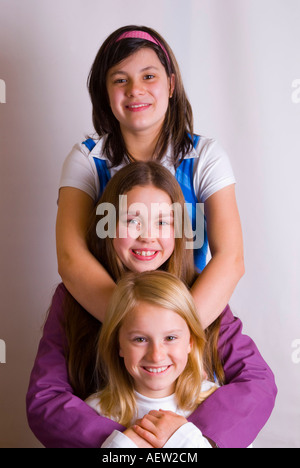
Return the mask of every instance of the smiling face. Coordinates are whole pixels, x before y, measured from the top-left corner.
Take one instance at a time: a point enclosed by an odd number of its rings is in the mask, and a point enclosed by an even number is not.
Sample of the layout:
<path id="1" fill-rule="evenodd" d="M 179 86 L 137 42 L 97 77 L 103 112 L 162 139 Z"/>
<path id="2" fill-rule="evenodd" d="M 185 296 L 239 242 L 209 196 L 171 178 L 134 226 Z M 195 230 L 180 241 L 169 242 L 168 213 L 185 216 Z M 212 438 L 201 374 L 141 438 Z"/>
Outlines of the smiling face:
<path id="1" fill-rule="evenodd" d="M 169 79 L 163 66 L 155 52 L 150 48 L 146 47 L 139 50 L 111 68 L 107 72 L 106 85 L 111 109 L 114 115 L 119 122 L 124 137 L 128 132 L 133 133 L 152 130 L 158 133 L 162 126 L 169 103 L 169 99 L 174 89 L 174 76 Z"/>
<path id="2" fill-rule="evenodd" d="M 177 379 L 187 365 L 188 357 L 192 346 L 190 332 L 185 320 L 179 315 L 173 311 L 143 302 L 139 302 L 135 308 L 127 315 L 122 324 L 119 333 L 119 354 L 124 360 L 125 367 L 134 380 L 135 390 L 150 398 L 163 398 L 174 393 Z"/>
<path id="3" fill-rule="evenodd" d="M 145 186 L 137 186 L 130 190 L 126 195 L 127 196 L 125 209 L 120 209 L 120 217 L 117 228 L 117 236 L 113 241 L 114 248 L 119 258 L 125 267 L 129 270 L 137 273 L 145 271 L 155 270 L 162 266 L 171 256 L 175 248 L 174 229 L 174 220 L 173 215 L 172 202 L 168 194 L 152 185 Z"/>

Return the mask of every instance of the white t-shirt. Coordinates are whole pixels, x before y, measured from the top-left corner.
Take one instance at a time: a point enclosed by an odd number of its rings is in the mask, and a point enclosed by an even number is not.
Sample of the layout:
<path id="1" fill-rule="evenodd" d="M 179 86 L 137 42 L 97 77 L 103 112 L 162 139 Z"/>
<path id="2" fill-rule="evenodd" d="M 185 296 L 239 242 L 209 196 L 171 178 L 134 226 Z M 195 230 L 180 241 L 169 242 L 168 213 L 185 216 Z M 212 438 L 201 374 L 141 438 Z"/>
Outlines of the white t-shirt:
<path id="1" fill-rule="evenodd" d="M 203 436 L 201 431 L 192 423 L 188 422 L 179 428 L 170 438 L 164 446 L 164 448 L 212 448 L 207 439 Z M 136 416 L 132 422 L 132 425 L 138 419 L 142 418 L 152 410 L 157 410 L 161 409 L 171 411 L 187 418 L 192 413 L 180 410 L 177 405 L 176 399 L 174 394 L 165 398 L 156 399 L 152 399 L 135 392 L 137 407 L 137 412 Z M 101 448 L 137 448 L 136 444 L 128 437 L 119 431 L 115 430 L 106 440 L 103 444 Z M 101 415 L 101 406 L 99 400 L 96 396 L 92 395 L 85 402 Z M 205 380 L 202 385 L 202 391 L 207 391 L 216 384 Z"/>
<path id="2" fill-rule="evenodd" d="M 214 193 L 223 188 L 236 182 L 228 156 L 224 150 L 217 141 L 202 135 L 197 146 L 184 158 L 195 158 L 193 180 L 194 190 L 199 202 L 203 203 Z M 95 147 L 90 151 L 83 143 L 75 145 L 67 157 L 64 163 L 60 180 L 59 188 L 68 186 L 82 190 L 92 197 L 94 201 L 98 201 L 100 190 L 100 184 L 94 158 L 108 160 L 103 153 L 103 149 L 106 138 L 105 136 L 96 141 Z M 175 176 L 175 170 L 172 161 L 172 149 L 170 144 L 166 153 L 161 162 Z M 111 177 L 127 163 L 123 162 L 120 166 L 110 169 Z"/>

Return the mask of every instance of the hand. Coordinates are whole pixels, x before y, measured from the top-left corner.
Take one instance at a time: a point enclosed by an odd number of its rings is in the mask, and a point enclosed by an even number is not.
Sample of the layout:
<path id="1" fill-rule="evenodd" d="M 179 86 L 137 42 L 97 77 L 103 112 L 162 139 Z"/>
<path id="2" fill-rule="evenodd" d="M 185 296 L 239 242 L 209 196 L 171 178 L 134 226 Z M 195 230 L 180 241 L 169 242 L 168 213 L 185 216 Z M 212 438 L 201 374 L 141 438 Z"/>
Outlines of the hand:
<path id="1" fill-rule="evenodd" d="M 173 412 L 161 410 L 157 411 L 151 411 L 140 420 L 136 421 L 136 423 L 133 428 L 137 435 L 149 443 L 155 448 L 162 448 L 170 438 L 180 427 L 188 422 L 184 417 L 177 414 Z"/>
<path id="2" fill-rule="evenodd" d="M 129 438 L 140 448 L 154 448 L 154 447 L 141 437 L 134 431 L 132 427 L 131 427 L 127 429 L 126 429 L 123 434 L 127 436 Z"/>

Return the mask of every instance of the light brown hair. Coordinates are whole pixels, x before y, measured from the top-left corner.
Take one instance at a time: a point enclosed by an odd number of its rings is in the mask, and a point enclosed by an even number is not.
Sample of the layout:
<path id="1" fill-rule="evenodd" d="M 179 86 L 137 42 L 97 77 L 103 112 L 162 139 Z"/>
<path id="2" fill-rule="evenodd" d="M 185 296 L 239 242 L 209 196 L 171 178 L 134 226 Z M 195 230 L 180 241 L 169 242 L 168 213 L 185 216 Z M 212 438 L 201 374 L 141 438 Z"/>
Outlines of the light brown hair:
<path id="1" fill-rule="evenodd" d="M 114 281 L 118 281 L 127 270 L 118 257 L 113 246 L 113 239 L 109 237 L 102 239 L 96 235 L 96 226 L 103 215 L 97 215 L 97 206 L 103 203 L 111 203 L 119 213 L 119 196 L 127 193 L 136 186 L 147 186 L 152 185 L 166 192 L 173 203 L 179 203 L 182 208 L 181 213 L 183 224 L 185 215 L 185 206 L 183 194 L 178 183 L 171 173 L 158 162 L 135 162 L 127 165 L 116 173 L 107 185 L 98 203 L 93 212 L 87 235 L 87 242 L 89 250 L 107 271 Z M 67 292 L 64 304 L 65 325 L 68 341 L 67 353 L 69 376 L 72 385 L 77 395 L 84 398 L 101 386 L 102 378 L 100 374 L 96 375 L 92 372 L 95 367 L 95 346 L 99 329 L 102 324 L 91 315 Z M 192 284 L 195 278 L 195 273 L 193 261 L 193 251 L 184 249 L 187 240 L 183 231 L 182 236 L 175 239 L 175 248 L 171 256 L 160 268 L 174 274 L 188 285 Z"/>
<path id="2" fill-rule="evenodd" d="M 185 216 L 184 198 L 180 186 L 170 172 L 159 163 L 153 162 L 138 162 L 129 164 L 117 172 L 109 182 L 92 214 L 90 225 L 87 234 L 87 242 L 89 250 L 107 271 L 116 283 L 127 271 L 117 255 L 113 246 L 113 239 L 108 237 L 104 239 L 97 237 L 96 230 L 97 224 L 102 216 L 97 214 L 97 206 L 102 203 L 110 203 L 114 205 L 118 214 L 119 195 L 126 194 L 133 188 L 137 186 L 147 186 L 152 185 L 168 193 L 172 203 L 179 203 L 182 207 L 182 217 Z M 83 399 L 98 390 L 103 384 L 103 377 L 100 370 L 95 364 L 98 335 L 102 324 L 85 310 L 67 291 L 64 303 L 64 325 L 66 332 L 68 344 L 66 351 L 66 356 L 68 363 L 69 378 L 76 395 Z M 187 240 L 184 231 L 181 237 L 175 239 L 175 247 L 171 257 L 159 268 L 176 276 L 190 288 L 197 277 L 194 265 L 193 256 L 193 250 L 184 248 Z M 225 381 L 223 368 L 218 353 L 218 341 L 221 316 L 205 331 L 207 341 L 205 352 L 205 361 L 207 365 L 206 371 L 210 380 L 214 379 L 213 371 L 221 384 Z"/>

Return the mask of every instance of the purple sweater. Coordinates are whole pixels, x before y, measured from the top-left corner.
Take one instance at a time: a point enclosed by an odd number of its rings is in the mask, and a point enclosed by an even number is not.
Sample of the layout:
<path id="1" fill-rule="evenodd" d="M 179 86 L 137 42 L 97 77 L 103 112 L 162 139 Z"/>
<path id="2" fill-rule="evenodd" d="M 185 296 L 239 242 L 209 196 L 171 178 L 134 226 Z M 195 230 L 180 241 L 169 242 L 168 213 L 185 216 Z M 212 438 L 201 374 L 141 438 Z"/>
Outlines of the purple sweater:
<path id="1" fill-rule="evenodd" d="M 272 372 L 261 356 L 256 346 L 250 338 L 242 334 L 242 322 L 233 315 L 228 305 L 222 315 L 219 342 L 219 350 L 224 366 L 226 384 L 215 392 L 204 402 L 197 409 L 188 419 L 198 427 L 204 435 L 212 440 L 221 448 L 246 448 L 252 443 L 269 418 L 274 406 L 277 390 Z M 73 390 L 68 380 L 68 375 L 64 352 L 66 344 L 66 337 L 61 323 L 63 314 L 62 304 L 65 293 L 65 286 L 61 283 L 56 290 L 40 342 L 37 355 L 31 375 L 26 401 L 29 426 L 40 442 L 47 448 L 99 448 L 113 430 L 125 430 L 117 423 L 99 415 L 83 401 L 74 395 Z"/>

